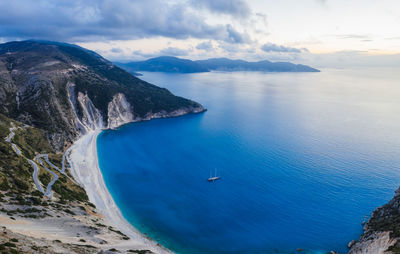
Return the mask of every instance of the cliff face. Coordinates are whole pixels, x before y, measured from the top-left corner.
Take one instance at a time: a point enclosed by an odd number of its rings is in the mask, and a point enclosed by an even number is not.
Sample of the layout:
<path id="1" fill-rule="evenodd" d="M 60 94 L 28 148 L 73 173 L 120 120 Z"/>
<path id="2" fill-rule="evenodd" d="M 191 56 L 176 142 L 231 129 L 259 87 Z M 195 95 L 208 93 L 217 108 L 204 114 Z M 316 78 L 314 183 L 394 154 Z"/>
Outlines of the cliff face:
<path id="1" fill-rule="evenodd" d="M 400 253 L 400 188 L 396 190 L 395 195 L 388 203 L 376 209 L 369 220 L 364 227 L 364 233 L 356 243 L 350 248 L 349 254 L 376 253 L 376 254 L 383 253 Z"/>
<path id="2" fill-rule="evenodd" d="M 134 121 L 134 117 L 132 108 L 130 104 L 126 99 L 125 95 L 121 93 L 115 94 L 111 102 L 109 102 L 108 107 L 108 128 L 116 128 L 121 125 L 124 124 Z"/>
<path id="3" fill-rule="evenodd" d="M 189 113 L 200 112 L 204 110 L 200 104 L 174 95 L 165 89 L 154 86 L 135 77 L 114 65 L 97 54 L 74 45 L 53 42 L 33 41 L 25 41 L 0 44 L 0 112 L 8 117 L 45 130 L 52 145 L 58 151 L 62 150 L 71 143 L 80 135 L 92 130 L 102 128 L 115 128 L 125 123 L 159 117 L 174 116 Z"/>

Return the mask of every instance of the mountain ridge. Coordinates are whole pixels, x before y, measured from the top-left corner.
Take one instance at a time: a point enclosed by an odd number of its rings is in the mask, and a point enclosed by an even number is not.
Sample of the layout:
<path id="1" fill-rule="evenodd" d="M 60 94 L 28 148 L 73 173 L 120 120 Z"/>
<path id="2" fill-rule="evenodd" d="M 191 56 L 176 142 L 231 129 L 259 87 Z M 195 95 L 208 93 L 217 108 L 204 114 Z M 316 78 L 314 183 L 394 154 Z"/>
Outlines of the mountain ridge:
<path id="1" fill-rule="evenodd" d="M 144 61 L 135 61 L 124 63 L 115 63 L 119 66 L 131 72 L 140 71 L 160 72 L 181 73 L 196 73 L 214 71 L 225 71 L 229 72 L 238 71 L 253 71 L 276 72 L 319 72 L 319 70 L 302 64 L 295 64 L 288 62 L 273 62 L 266 60 L 251 62 L 240 59 L 218 58 L 213 58 L 202 60 L 192 60 L 170 56 L 161 56 L 159 57 L 151 58 Z"/>
<path id="2" fill-rule="evenodd" d="M 94 52 L 71 44 L 55 42 L 28 40 L 30 41 L 11 42 L 0 44 L 0 113 L 11 118 L 42 129 L 47 132 L 52 143 L 59 150 L 71 143 L 81 134 L 95 127 L 114 127 L 118 125 L 113 117 L 121 111 L 125 112 L 124 122 L 139 121 L 159 117 L 173 116 L 204 111 L 201 105 L 193 101 L 174 95 L 166 89 L 158 87 L 135 77 Z"/>

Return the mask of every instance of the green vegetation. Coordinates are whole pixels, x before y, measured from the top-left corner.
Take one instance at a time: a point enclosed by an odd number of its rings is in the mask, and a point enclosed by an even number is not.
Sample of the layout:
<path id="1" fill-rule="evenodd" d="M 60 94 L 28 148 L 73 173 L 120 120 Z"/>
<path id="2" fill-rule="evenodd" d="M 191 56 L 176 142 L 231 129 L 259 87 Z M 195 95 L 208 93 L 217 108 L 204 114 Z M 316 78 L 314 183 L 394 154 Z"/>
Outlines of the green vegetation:
<path id="1" fill-rule="evenodd" d="M 122 69 L 113 65 L 95 53 L 78 47 L 72 47 L 69 45 L 58 45 L 59 49 L 75 61 L 90 67 L 91 72 L 86 71 L 76 72 L 75 81 L 77 87 L 77 91 L 86 92 L 94 103 L 94 105 L 102 111 L 104 116 L 107 115 L 108 105 L 114 95 L 119 92 L 125 94 L 128 101 L 132 104 L 136 114 L 143 117 L 147 112 L 158 112 L 164 110 L 168 112 L 175 110 L 182 107 L 199 105 L 198 104 L 183 98 L 175 96 L 166 89 L 155 86 L 139 79 Z"/>
<path id="2" fill-rule="evenodd" d="M 171 112 L 183 108 L 190 108 L 199 107 L 200 105 L 192 101 L 174 95 L 166 89 L 155 86 L 139 79 L 93 52 L 77 46 L 63 43 L 38 41 L 23 41 L 3 44 L 0 50 L 0 65 L 11 70 L 20 70 L 11 76 L 8 72 L 1 72 L 0 77 L 0 86 L 10 86 L 9 92 L 0 97 L 0 112 L 8 117 L 25 119 L 31 125 L 36 127 L 28 137 L 21 137 L 18 143 L 26 150 L 22 152 L 31 159 L 32 157 L 31 150 L 22 144 L 28 144 L 38 152 L 52 153 L 47 146 L 47 142 L 36 137 L 45 134 L 50 141 L 51 146 L 58 151 L 64 150 L 78 135 L 75 124 L 72 120 L 75 116 L 68 97 L 68 83 L 75 83 L 75 96 L 80 92 L 87 94 L 93 103 L 101 112 L 105 120 L 107 120 L 108 104 L 116 93 L 123 93 L 128 101 L 132 106 L 135 116 L 143 117 L 150 113 L 165 112 Z M 18 104 L 15 99 L 17 88 L 25 88 L 22 100 L 25 102 Z M 44 62 L 59 62 L 53 65 L 43 65 Z M 81 115 L 81 108 L 77 104 L 78 115 Z M 28 139 L 32 137 L 36 142 L 43 141 L 43 143 L 35 143 Z"/>
<path id="3" fill-rule="evenodd" d="M 12 142 L 21 148 L 23 156 L 19 156 L 12 150 L 11 145 L 4 140 L 9 134 L 9 128 L 12 126 L 23 126 L 22 124 L 10 119 L 5 116 L 0 114 L 0 158 L 0 190 L 5 191 L 7 196 L 16 197 L 14 200 L 21 205 L 41 205 L 48 204 L 41 201 L 43 194 L 35 188 L 32 176 L 33 169 L 26 159 L 33 159 L 39 153 L 49 153 L 49 160 L 61 169 L 62 153 L 55 153 L 48 140 L 45 132 L 36 128 L 30 127 L 16 130 Z M 60 176 L 54 185 L 52 189 L 61 202 L 70 201 L 88 202 L 88 198 L 83 188 L 74 183 L 66 176 L 55 171 Z M 51 180 L 53 176 L 37 163 L 40 169 L 39 174 L 39 179 L 45 189 Z M 45 164 L 48 168 L 52 168 L 46 162 Z"/>
<path id="4" fill-rule="evenodd" d="M 0 191 L 11 191 L 17 193 L 27 193 L 31 191 L 33 185 L 33 181 L 31 177 L 31 167 L 25 158 L 16 155 L 16 154 L 12 149 L 9 143 L 5 142 L 5 138 L 9 135 L 9 129 L 12 125 L 17 126 L 21 126 L 21 124 L 6 117 L 0 114 L 0 180 Z"/>
<path id="5" fill-rule="evenodd" d="M 116 93 L 123 93 L 134 108 L 137 115 L 143 117 L 149 112 L 159 112 L 165 110 L 167 113 L 183 107 L 199 105 L 189 100 L 175 96 L 166 89 L 160 88 L 140 80 L 116 67 L 107 70 L 107 76 L 112 79 L 113 83 L 105 82 L 101 77 L 89 75 L 87 72 L 78 72 L 75 78 L 76 92 L 80 92 L 87 93 L 96 107 L 103 112 L 104 118 L 107 114 L 108 110 L 108 104 Z"/>
<path id="6" fill-rule="evenodd" d="M 389 251 L 394 254 L 400 254 L 400 243 L 396 242 L 397 243 L 393 245 L 388 248 L 387 251 Z"/>
<path id="7" fill-rule="evenodd" d="M 399 207 L 394 205 L 390 202 L 383 206 L 376 209 L 368 222 L 368 227 L 372 230 L 376 232 L 388 231 L 391 232 L 391 237 L 394 238 L 400 237 L 400 214 Z"/>
<path id="8" fill-rule="evenodd" d="M 26 157 L 31 159 L 35 157 L 35 153 L 47 153 L 54 152 L 50 145 L 48 141 L 44 131 L 34 128 L 25 128 L 15 131 L 16 135 L 14 136 L 13 141 L 21 150 Z"/>
<path id="9" fill-rule="evenodd" d="M 400 238 L 400 195 L 396 194 L 393 199 L 383 206 L 376 209 L 373 213 L 370 219 L 367 224 L 369 230 L 365 232 L 365 236 L 367 237 L 371 234 L 375 232 L 390 232 L 390 238 L 395 239 Z M 400 253 L 400 242 L 396 242 L 396 243 L 388 248 L 388 251 L 391 251 L 393 253 Z"/>
<path id="10" fill-rule="evenodd" d="M 127 240 L 131 239 L 120 231 L 115 229 L 110 226 L 108 228 L 109 230 L 118 234 L 123 237 L 122 238 L 123 240 Z"/>
<path id="11" fill-rule="evenodd" d="M 5 243 L 4 242 L 4 246 L 9 247 L 16 247 L 16 244 L 9 242 Z"/>
<path id="12" fill-rule="evenodd" d="M 17 245 L 11 242 L 5 242 L 7 243 L 0 244 L 0 250 L 2 254 L 9 254 L 9 253 L 13 254 L 17 254 L 22 253 L 14 248 L 18 247 L 16 246 Z"/>
<path id="13" fill-rule="evenodd" d="M 128 250 L 127 252 L 139 254 L 146 254 L 153 253 L 151 251 L 147 250 Z"/>
<path id="14" fill-rule="evenodd" d="M 52 189 L 57 193 L 59 194 L 61 199 L 64 200 L 74 201 L 75 200 L 83 202 L 88 201 L 88 197 L 86 193 L 83 188 L 77 185 L 72 183 L 65 175 L 60 175 L 59 180 L 55 182 Z"/>

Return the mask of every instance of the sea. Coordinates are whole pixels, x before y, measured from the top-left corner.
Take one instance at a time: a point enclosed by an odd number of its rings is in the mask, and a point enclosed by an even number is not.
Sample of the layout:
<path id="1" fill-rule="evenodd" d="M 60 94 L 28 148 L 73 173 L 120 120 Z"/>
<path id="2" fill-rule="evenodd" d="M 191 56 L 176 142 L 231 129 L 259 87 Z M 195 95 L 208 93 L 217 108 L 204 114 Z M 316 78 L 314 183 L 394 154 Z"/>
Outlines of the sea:
<path id="1" fill-rule="evenodd" d="M 192 74 L 144 73 L 140 78 L 158 86 L 169 89 L 172 93 L 199 102 L 209 110 L 203 113 L 129 124 L 115 130 L 105 130 L 98 136 L 97 143 L 99 163 L 107 187 L 126 220 L 141 232 L 174 252 L 188 254 L 211 253 L 325 253 L 332 251 L 347 253 L 347 245 L 352 239 L 357 240 L 362 233 L 362 223 L 368 219 L 374 209 L 389 201 L 400 184 L 400 69 L 374 68 L 354 69 L 323 69 L 318 73 L 209 72 Z M 216 182 L 208 182 L 207 178 L 216 175 L 220 177 Z"/>

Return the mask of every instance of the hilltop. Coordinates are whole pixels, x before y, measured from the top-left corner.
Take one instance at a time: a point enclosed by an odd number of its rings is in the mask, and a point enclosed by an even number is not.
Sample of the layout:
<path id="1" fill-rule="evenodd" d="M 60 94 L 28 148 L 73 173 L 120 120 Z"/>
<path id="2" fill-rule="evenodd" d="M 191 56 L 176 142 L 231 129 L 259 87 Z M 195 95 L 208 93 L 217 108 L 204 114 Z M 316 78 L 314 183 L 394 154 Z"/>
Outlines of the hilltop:
<path id="1" fill-rule="evenodd" d="M 162 117 L 178 115 L 185 113 L 198 112 L 204 110 L 200 104 L 174 95 L 166 89 L 155 86 L 137 78 L 113 64 L 96 53 L 78 46 L 64 43 L 41 41 L 24 41 L 0 44 L 0 113 L 22 122 L 45 130 L 53 146 L 58 150 L 62 150 L 78 136 L 95 127 L 116 127 L 122 123 L 150 119 L 156 117 Z"/>

